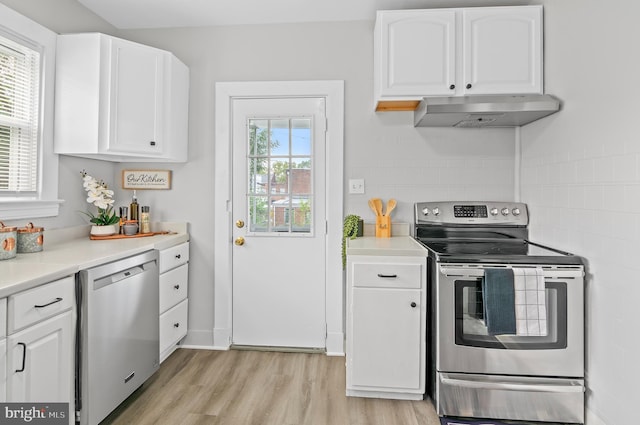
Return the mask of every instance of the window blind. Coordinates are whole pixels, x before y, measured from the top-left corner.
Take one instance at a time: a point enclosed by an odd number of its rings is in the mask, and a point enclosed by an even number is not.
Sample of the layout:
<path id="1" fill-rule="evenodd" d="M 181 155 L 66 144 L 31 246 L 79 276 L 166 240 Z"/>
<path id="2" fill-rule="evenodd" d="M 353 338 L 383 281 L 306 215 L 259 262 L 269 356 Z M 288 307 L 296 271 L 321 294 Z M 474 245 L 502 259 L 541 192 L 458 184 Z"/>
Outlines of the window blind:
<path id="1" fill-rule="evenodd" d="M 14 192 L 18 193 L 33 192 L 37 191 L 38 147 L 40 56 L 39 52 L 0 35 L 0 193 Z"/>

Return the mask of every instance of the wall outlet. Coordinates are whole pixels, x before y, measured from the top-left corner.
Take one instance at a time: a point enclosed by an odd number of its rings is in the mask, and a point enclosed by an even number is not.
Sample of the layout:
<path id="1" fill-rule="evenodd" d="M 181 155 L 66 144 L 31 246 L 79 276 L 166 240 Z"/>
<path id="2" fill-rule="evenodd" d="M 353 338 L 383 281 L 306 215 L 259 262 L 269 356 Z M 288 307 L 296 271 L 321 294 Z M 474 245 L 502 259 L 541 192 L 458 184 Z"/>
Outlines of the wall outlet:
<path id="1" fill-rule="evenodd" d="M 365 192 L 365 184 L 364 179 L 350 179 L 349 182 L 349 193 L 352 194 L 364 194 Z"/>

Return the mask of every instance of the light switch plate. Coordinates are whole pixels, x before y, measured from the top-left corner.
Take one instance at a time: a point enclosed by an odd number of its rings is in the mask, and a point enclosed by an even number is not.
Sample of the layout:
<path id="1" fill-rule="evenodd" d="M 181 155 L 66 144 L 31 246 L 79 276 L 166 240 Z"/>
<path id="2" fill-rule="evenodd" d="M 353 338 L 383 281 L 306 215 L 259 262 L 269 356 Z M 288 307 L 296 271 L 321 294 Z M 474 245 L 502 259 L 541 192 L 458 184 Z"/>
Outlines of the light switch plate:
<path id="1" fill-rule="evenodd" d="M 349 193 L 352 194 L 364 194 L 365 192 L 365 184 L 364 179 L 350 179 L 349 182 Z"/>

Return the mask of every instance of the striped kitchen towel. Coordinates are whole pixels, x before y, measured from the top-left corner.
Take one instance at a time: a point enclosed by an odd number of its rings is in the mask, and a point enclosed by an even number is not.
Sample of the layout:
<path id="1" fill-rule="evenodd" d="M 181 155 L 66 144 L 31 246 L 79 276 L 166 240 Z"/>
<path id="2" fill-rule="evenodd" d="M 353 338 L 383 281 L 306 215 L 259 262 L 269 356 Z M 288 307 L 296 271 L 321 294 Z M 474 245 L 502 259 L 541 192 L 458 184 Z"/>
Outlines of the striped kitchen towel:
<path id="1" fill-rule="evenodd" d="M 516 334 L 520 336 L 546 336 L 548 331 L 547 328 L 547 320 L 545 286 L 544 275 L 543 269 L 539 267 L 533 268 L 517 268 L 513 267 L 514 280 L 515 302 L 516 330 Z"/>

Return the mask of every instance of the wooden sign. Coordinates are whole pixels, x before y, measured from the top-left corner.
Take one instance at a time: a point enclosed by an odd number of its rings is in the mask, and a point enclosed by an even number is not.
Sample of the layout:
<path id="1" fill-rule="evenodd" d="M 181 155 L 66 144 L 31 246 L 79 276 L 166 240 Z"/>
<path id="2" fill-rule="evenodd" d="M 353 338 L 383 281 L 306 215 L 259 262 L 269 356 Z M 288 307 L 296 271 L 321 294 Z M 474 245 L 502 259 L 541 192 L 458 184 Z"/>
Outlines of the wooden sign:
<path id="1" fill-rule="evenodd" d="M 171 189 L 171 170 L 122 170 L 122 189 L 129 189 L 144 190 L 149 189 L 162 190 Z"/>

